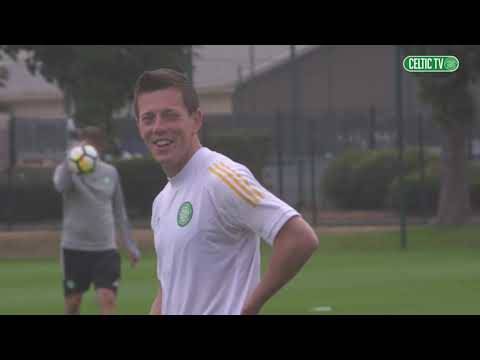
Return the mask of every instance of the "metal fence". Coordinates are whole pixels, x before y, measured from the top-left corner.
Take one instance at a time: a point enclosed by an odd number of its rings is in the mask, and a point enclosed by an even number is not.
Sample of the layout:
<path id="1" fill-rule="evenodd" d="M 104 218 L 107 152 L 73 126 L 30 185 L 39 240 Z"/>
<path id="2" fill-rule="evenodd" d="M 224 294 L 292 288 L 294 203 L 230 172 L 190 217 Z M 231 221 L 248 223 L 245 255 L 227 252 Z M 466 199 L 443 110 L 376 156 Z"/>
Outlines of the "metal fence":
<path id="1" fill-rule="evenodd" d="M 14 118 L 13 123 L 15 127 L 14 132 L 15 136 L 14 141 L 16 160 L 17 164 L 49 164 L 58 162 L 65 157 L 66 141 L 66 123 L 65 119 L 45 119 L 23 118 Z"/>
<path id="2" fill-rule="evenodd" d="M 264 167 L 262 177 L 266 186 L 274 193 L 287 202 L 307 212 L 312 212 L 330 210 L 334 208 L 322 192 L 322 181 L 325 171 L 332 160 L 348 149 L 397 149 L 397 130 L 394 110 L 382 111 L 372 108 L 362 110 L 312 114 L 303 114 L 294 118 L 290 113 L 215 115 L 210 115 L 206 117 L 201 136 L 205 143 L 209 136 L 217 132 L 227 132 L 233 129 L 266 130 L 273 135 L 267 163 Z M 36 165 L 51 167 L 63 159 L 66 147 L 66 121 L 62 119 L 40 119 L 17 118 L 13 120 L 15 137 L 14 142 L 17 165 Z M 437 124 L 429 117 L 418 115 L 412 118 L 405 118 L 404 139 L 406 146 L 418 146 L 439 153 L 443 140 Z M 147 154 L 148 152 L 138 133 L 134 119 L 115 119 L 115 132 L 122 150 L 135 154 Z M 470 159 L 480 159 L 480 129 L 477 125 L 472 131 L 468 149 Z M 8 173 L 4 171 L 0 175 L 0 185 L 6 186 Z"/>
<path id="3" fill-rule="evenodd" d="M 322 210 L 334 210 L 335 207 L 322 192 L 322 179 L 328 166 L 333 159 L 347 150 L 388 149 L 398 150 L 398 133 L 394 109 L 380 111 L 374 108 L 367 108 L 362 111 L 348 111 L 313 114 L 303 114 L 294 118 L 291 114 L 278 112 L 274 114 L 238 114 L 227 117 L 207 119 L 204 126 L 204 136 L 217 131 L 228 131 L 229 129 L 242 128 L 253 130 L 267 130 L 274 136 L 268 160 L 263 172 L 264 182 L 271 191 L 287 202 L 306 212 L 316 212 Z M 404 119 L 404 147 L 417 147 L 425 151 L 440 154 L 443 141 L 442 134 L 438 126 L 431 117 L 419 114 L 413 117 Z M 480 159 L 480 130 L 477 125 L 471 132 L 467 152 L 470 159 Z"/>

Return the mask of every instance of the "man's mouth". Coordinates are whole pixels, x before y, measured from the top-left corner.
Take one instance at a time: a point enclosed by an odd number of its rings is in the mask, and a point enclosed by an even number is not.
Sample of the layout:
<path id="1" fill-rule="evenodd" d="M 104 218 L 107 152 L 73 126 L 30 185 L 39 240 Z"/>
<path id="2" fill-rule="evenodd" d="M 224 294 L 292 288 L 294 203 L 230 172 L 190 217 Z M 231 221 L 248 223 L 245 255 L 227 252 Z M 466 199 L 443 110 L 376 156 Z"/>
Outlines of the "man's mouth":
<path id="1" fill-rule="evenodd" d="M 172 140 L 166 139 L 157 139 L 153 141 L 152 142 L 152 143 L 155 147 L 156 148 L 160 149 L 165 148 L 172 144 L 173 142 Z"/>

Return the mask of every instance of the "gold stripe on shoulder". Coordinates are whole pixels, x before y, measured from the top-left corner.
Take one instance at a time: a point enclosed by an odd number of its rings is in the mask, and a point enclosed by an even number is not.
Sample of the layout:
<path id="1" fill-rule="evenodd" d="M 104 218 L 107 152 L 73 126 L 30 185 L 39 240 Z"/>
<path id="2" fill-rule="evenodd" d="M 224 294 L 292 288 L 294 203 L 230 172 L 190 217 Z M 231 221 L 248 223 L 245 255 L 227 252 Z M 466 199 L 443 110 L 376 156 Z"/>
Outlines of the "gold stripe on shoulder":
<path id="1" fill-rule="evenodd" d="M 253 207 L 257 207 L 258 203 L 257 201 L 239 191 L 236 186 L 229 181 L 226 176 L 212 167 L 211 166 L 207 169 L 216 176 L 229 187 L 233 190 L 235 194 L 243 200 L 245 201 Z"/>
<path id="2" fill-rule="evenodd" d="M 216 169 L 218 171 L 226 176 L 237 185 L 237 188 L 241 189 L 245 193 L 249 195 L 251 197 L 259 201 L 262 199 L 260 198 L 257 199 L 257 195 L 247 186 L 246 186 L 240 181 L 241 180 L 236 178 L 232 172 L 227 168 L 222 168 L 219 164 L 215 164 L 211 166 Z"/>
<path id="3" fill-rule="evenodd" d="M 258 190 L 255 186 L 251 184 L 240 174 L 222 162 L 220 162 L 220 166 L 223 168 L 227 171 L 229 171 L 241 181 L 253 192 L 259 197 L 263 199 L 265 197 L 263 193 Z"/>

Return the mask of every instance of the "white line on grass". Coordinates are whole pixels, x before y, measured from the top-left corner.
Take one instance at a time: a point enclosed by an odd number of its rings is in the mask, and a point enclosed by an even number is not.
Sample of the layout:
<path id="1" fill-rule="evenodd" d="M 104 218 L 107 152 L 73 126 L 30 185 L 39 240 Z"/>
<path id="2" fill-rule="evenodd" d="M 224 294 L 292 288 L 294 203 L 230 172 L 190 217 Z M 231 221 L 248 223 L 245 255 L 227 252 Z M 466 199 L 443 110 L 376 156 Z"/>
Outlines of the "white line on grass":
<path id="1" fill-rule="evenodd" d="M 328 306 L 317 306 L 319 307 L 315 307 L 311 309 L 312 311 L 319 312 L 327 312 L 332 311 L 332 307 Z"/>

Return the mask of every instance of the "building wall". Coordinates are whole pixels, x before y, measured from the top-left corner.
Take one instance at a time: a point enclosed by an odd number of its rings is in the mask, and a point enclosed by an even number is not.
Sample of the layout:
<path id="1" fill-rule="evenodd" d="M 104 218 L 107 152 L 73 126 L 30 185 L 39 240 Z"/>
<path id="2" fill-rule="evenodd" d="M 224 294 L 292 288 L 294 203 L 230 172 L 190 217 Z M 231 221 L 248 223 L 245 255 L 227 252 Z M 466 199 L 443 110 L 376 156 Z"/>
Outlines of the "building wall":
<path id="1" fill-rule="evenodd" d="M 63 103 L 63 99 L 55 98 L 48 99 L 26 99 L 18 100 L 14 101 L 9 104 L 10 109 L 16 117 L 21 118 L 49 119 L 65 119 L 66 116 Z"/>
<path id="2" fill-rule="evenodd" d="M 317 113 L 331 110 L 336 112 L 349 111 L 368 111 L 369 106 L 375 106 L 378 111 L 395 111 L 395 50 L 394 46 L 369 45 L 343 45 L 339 46 L 321 46 L 297 59 L 298 82 L 299 86 L 297 96 L 300 108 L 305 113 Z M 291 66 L 287 63 L 262 74 L 238 87 L 233 96 L 234 112 L 251 112 L 254 106 L 257 113 L 271 113 L 277 111 L 290 111 L 292 107 L 292 74 Z M 406 116 L 412 114 L 420 106 L 417 97 L 417 86 L 412 75 L 402 71 L 403 86 L 404 112 Z"/>
<path id="3" fill-rule="evenodd" d="M 209 115 L 228 114 L 232 114 L 232 100 L 233 86 L 225 86 L 211 87 L 196 89 L 199 97 L 200 107 L 204 114 Z"/>
<path id="4" fill-rule="evenodd" d="M 200 97 L 200 106 L 202 110 L 205 114 L 226 114 L 232 113 L 232 109 L 231 98 L 230 94 L 206 94 Z"/>

